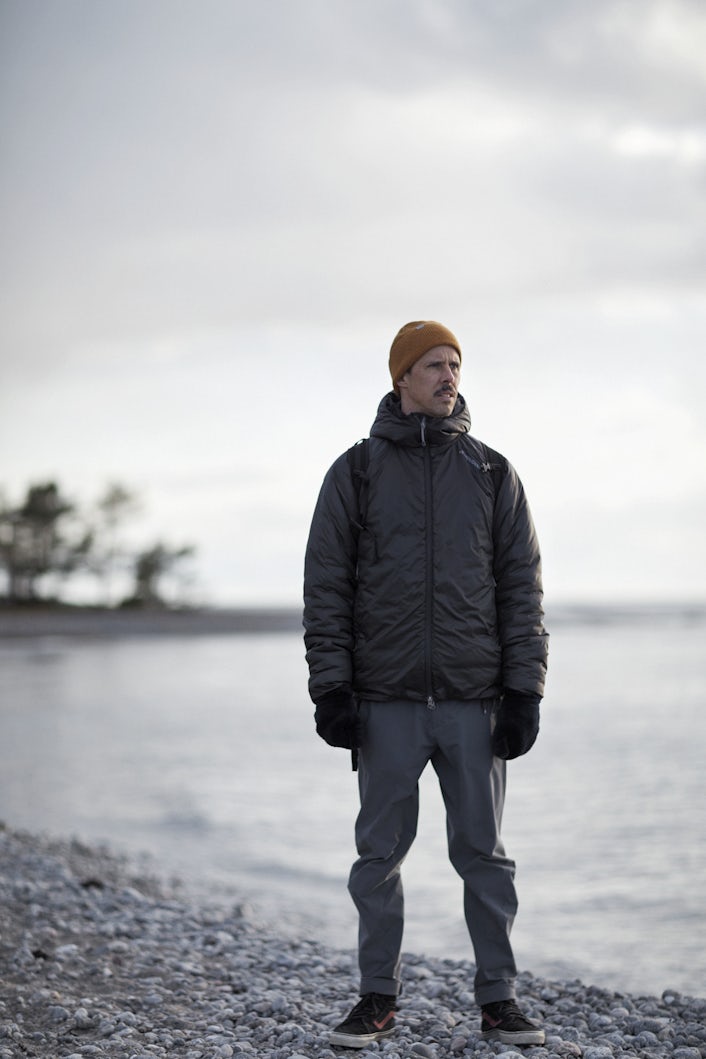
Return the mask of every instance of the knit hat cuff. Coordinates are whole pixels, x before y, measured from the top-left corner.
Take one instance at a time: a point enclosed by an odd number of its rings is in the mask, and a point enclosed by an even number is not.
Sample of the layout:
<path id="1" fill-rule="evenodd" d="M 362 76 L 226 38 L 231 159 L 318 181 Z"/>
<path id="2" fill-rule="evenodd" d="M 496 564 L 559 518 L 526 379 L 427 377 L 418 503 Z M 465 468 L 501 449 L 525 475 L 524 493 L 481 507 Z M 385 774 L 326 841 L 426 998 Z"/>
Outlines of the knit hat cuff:
<path id="1" fill-rule="evenodd" d="M 397 334 L 391 346 L 389 358 L 389 368 L 395 392 L 399 392 L 396 384 L 421 356 L 436 346 L 448 345 L 456 349 L 461 360 L 461 351 L 459 342 L 452 332 L 440 323 L 433 321 L 415 321 L 404 325 Z"/>

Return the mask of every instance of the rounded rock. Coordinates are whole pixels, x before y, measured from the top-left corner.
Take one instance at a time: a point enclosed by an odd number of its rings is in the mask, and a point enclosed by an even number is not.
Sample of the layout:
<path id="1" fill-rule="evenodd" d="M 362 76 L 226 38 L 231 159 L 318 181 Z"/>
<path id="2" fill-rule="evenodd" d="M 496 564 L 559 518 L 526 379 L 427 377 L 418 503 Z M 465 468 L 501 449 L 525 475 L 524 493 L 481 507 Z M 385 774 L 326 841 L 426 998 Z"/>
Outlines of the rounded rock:
<path id="1" fill-rule="evenodd" d="M 48 1008 L 48 1013 L 49 1017 L 52 1022 L 62 1022 L 67 1020 L 71 1017 L 69 1011 L 64 1007 L 60 1005 L 53 1005 Z"/>

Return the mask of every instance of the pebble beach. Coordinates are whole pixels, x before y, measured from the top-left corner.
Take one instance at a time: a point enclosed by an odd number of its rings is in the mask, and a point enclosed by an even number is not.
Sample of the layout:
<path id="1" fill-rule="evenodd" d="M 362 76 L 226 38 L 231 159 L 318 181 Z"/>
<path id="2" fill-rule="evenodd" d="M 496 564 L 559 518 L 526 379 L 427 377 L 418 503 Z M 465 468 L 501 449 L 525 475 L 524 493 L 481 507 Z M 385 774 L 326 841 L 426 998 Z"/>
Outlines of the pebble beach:
<path id="1" fill-rule="evenodd" d="M 239 1055 L 291 1059 L 331 1059 L 336 1055 L 404 1057 L 479 1056 L 578 1057 L 589 1059 L 636 1056 L 654 1059 L 703 1059 L 706 1055 L 706 1001 L 667 990 L 659 997 L 624 995 L 578 981 L 553 981 L 522 973 L 518 985 L 523 1009 L 546 1026 L 546 1045 L 522 1048 L 482 1041 L 471 986 L 474 967 L 470 962 L 404 955 L 404 983 L 395 1036 L 360 1051 L 331 1048 L 327 1035 L 356 999 L 356 954 L 326 948 L 313 939 L 291 937 L 275 923 L 263 923 L 246 905 L 210 906 L 192 899 L 178 880 L 159 878 L 144 860 L 131 860 L 103 847 L 0 827 L 0 1059 L 47 1057 L 54 1059 L 227 1059 Z"/>

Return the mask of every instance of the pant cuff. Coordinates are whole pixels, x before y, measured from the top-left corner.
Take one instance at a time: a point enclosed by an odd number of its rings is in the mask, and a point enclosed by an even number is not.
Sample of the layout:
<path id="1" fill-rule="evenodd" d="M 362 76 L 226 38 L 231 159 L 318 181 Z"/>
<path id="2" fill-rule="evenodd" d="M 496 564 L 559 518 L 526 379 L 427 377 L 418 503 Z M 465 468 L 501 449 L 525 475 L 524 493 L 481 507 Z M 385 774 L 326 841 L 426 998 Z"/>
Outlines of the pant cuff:
<path id="1" fill-rule="evenodd" d="M 361 978 L 360 987 L 360 994 L 363 995 L 372 992 L 390 996 L 397 996 L 400 991 L 400 983 L 396 979 L 390 978 Z"/>
<path id="2" fill-rule="evenodd" d="M 514 985 L 510 983 L 498 983 L 491 985 L 481 987 L 475 991 L 475 997 L 477 1004 L 481 1007 L 488 1004 L 506 1000 L 516 1000 L 516 991 Z"/>

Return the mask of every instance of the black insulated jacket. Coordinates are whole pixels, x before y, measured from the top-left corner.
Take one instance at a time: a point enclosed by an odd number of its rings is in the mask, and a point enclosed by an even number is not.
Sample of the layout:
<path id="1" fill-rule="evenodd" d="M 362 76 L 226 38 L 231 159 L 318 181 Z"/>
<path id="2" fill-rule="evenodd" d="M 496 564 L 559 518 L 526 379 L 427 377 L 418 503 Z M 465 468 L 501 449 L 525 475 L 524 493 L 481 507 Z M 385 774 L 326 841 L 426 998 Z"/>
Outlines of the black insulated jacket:
<path id="1" fill-rule="evenodd" d="M 520 479 L 506 459 L 469 435 L 470 414 L 460 395 L 452 416 L 441 418 L 402 414 L 398 397 L 392 392 L 382 400 L 371 433 L 364 494 L 364 524 L 360 529 L 361 501 L 346 454 L 338 458 L 325 477 L 313 517 L 305 559 L 304 622 L 311 699 L 342 685 L 351 685 L 360 699 L 430 701 L 449 699 L 472 700 L 495 698 L 506 688 L 543 695 L 548 638 L 543 625 L 540 549 Z"/>

